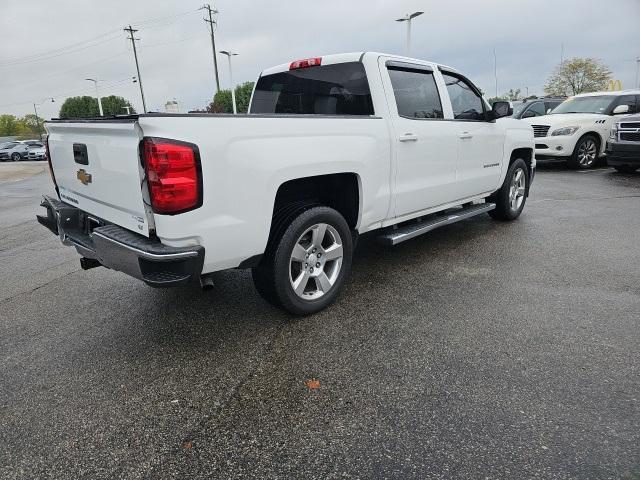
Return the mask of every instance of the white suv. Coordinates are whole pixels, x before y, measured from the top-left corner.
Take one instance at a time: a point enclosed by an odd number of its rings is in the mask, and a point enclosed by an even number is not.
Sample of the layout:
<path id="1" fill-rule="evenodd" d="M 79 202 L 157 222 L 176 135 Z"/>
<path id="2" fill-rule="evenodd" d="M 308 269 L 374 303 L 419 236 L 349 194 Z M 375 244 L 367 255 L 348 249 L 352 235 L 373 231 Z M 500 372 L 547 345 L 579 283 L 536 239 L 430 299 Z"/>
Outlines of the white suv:
<path id="1" fill-rule="evenodd" d="M 571 168 L 582 169 L 594 167 L 600 157 L 605 155 L 606 140 L 617 115 L 636 113 L 640 102 L 640 89 L 614 92 L 597 92 L 577 95 L 569 98 L 557 107 L 548 115 L 522 120 L 532 124 L 535 140 L 535 155 L 537 160 L 557 160 L 566 161 Z"/>

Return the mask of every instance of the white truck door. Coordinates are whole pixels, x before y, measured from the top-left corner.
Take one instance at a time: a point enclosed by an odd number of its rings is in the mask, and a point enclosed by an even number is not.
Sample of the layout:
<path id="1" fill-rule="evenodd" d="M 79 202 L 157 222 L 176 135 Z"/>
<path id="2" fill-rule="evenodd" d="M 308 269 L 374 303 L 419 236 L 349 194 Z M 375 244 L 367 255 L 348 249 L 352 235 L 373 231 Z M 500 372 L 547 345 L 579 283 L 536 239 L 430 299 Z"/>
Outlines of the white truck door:
<path id="1" fill-rule="evenodd" d="M 401 62 L 382 58 L 379 64 L 389 108 L 392 127 L 392 143 L 395 156 L 395 217 L 399 217 L 447 203 L 456 200 L 456 169 L 458 142 L 458 132 L 451 122 L 444 119 L 441 97 L 436 84 L 433 68 L 428 65 Z"/>
<path id="2" fill-rule="evenodd" d="M 486 121 L 484 110 L 484 102 L 477 88 L 469 81 L 457 73 L 441 71 L 453 112 L 453 122 L 456 126 L 459 138 L 457 182 L 461 199 L 466 198 L 493 191 L 497 188 L 501 172 L 505 136 L 504 129 L 495 122 Z"/>

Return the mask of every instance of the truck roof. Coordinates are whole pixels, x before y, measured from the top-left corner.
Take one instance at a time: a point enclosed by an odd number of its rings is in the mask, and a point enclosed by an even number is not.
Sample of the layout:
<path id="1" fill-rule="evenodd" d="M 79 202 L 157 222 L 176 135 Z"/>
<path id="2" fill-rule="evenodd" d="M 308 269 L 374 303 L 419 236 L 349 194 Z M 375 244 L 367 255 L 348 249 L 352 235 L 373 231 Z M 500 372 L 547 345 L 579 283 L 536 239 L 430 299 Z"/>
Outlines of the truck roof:
<path id="1" fill-rule="evenodd" d="M 322 65 L 328 65 L 342 63 L 363 61 L 365 57 L 373 59 L 382 56 L 393 58 L 395 60 L 417 63 L 434 67 L 434 68 L 441 67 L 455 72 L 457 70 L 451 67 L 430 61 L 391 54 L 376 52 L 355 52 L 335 54 L 323 55 L 309 58 L 322 58 Z M 265 69 L 261 72 L 261 76 L 284 72 L 289 70 L 291 62 L 296 61 L 301 59 L 292 59 L 291 61 Z"/>

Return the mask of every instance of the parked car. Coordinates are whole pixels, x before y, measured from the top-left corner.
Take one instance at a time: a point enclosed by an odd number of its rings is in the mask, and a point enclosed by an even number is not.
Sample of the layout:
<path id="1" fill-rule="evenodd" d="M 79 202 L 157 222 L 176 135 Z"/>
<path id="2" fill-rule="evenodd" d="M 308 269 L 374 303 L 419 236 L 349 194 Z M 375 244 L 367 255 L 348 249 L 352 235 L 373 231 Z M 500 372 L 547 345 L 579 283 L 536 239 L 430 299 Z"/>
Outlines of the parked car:
<path id="1" fill-rule="evenodd" d="M 21 160 L 26 157 L 27 152 L 29 147 L 26 143 L 19 141 L 5 143 L 3 147 L 0 147 L 0 161 L 17 161 Z"/>
<path id="2" fill-rule="evenodd" d="M 294 314 L 308 314 L 326 307 L 335 299 L 349 276 L 355 239 L 359 234 L 375 231 L 381 244 L 395 245 L 441 226 L 484 213 L 505 221 L 517 219 L 523 210 L 535 170 L 533 132 L 527 123 L 509 118 L 510 104 L 498 101 L 491 110 L 476 86 L 456 69 L 426 61 L 370 52 L 333 55 L 294 61 L 262 71 L 254 89 L 248 115 L 152 113 L 107 119 L 53 120 L 46 123 L 52 173 L 59 198 L 44 197 L 42 205 L 48 212 L 37 220 L 80 253 L 82 268 L 104 266 L 127 273 L 155 287 L 175 286 L 198 278 L 204 288 L 212 285 L 211 272 L 233 268 L 252 268 L 254 283 L 262 297 Z"/>
<path id="3" fill-rule="evenodd" d="M 42 144 L 38 145 L 34 144 L 29 147 L 26 157 L 29 160 L 46 160 L 46 147 Z"/>
<path id="4" fill-rule="evenodd" d="M 607 154 L 607 162 L 617 170 L 624 173 L 631 173 L 640 168 L 640 115 L 623 117 L 613 125 L 607 144 L 606 150 Z"/>
<path id="5" fill-rule="evenodd" d="M 556 107 L 562 103 L 565 99 L 564 97 L 542 97 L 544 98 L 533 99 L 522 101 L 523 102 L 514 103 L 512 117 L 518 119 L 536 117 L 546 115 L 552 111 Z"/>
<path id="6" fill-rule="evenodd" d="M 536 143 L 535 154 L 537 160 L 553 160 L 566 161 L 570 168 L 585 169 L 594 167 L 600 158 L 605 155 L 606 141 L 617 115 L 636 113 L 638 109 L 640 89 L 615 92 L 599 92 L 576 95 L 565 100 L 548 115 L 522 120 L 532 124 Z"/>

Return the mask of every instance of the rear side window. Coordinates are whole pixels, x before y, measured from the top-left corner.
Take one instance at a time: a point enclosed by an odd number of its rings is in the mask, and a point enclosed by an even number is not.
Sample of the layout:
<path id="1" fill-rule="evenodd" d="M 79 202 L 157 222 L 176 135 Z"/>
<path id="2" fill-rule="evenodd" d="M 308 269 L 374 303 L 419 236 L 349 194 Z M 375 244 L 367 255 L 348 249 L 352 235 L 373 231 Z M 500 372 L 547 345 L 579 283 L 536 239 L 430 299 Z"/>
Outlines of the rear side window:
<path id="1" fill-rule="evenodd" d="M 440 98 L 433 74 L 433 72 L 422 70 L 416 70 L 400 68 L 393 68 L 389 67 L 388 70 L 392 85 L 399 115 L 403 117 L 412 118 L 425 118 L 436 119 L 444 117 Z"/>
<path id="2" fill-rule="evenodd" d="M 330 65 L 302 68 L 264 76 L 258 80 L 254 93 L 250 112 L 262 114 L 309 114 L 332 115 L 374 115 L 370 89 L 364 68 L 361 62 L 349 62 Z"/>

